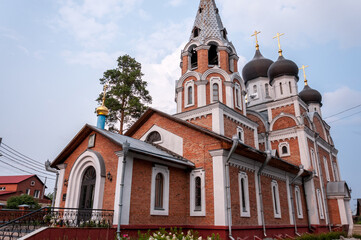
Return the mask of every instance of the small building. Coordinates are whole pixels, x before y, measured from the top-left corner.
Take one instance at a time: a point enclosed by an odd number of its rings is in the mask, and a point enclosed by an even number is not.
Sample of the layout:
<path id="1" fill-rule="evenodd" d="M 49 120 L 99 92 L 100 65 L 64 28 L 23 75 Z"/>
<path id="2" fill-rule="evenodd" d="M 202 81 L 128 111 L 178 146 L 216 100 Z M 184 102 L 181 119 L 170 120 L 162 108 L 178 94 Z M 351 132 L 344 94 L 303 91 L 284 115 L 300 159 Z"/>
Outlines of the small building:
<path id="1" fill-rule="evenodd" d="M 39 204 L 51 204 L 51 199 L 50 199 L 44 195 L 45 188 L 46 188 L 45 184 L 41 181 L 37 175 L 20 175 L 15 176 L 0 176 L 0 203 L 6 203 L 9 198 L 14 196 L 18 196 L 23 194 L 27 194 L 33 196 L 37 201 L 38 199 Z"/>

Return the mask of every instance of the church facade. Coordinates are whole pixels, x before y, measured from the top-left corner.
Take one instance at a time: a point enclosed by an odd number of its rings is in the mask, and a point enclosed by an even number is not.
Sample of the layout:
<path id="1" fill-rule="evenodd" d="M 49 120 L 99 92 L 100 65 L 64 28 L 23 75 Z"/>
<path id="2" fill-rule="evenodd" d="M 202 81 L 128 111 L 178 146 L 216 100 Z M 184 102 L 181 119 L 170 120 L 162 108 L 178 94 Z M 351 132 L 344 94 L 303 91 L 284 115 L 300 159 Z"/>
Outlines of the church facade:
<path id="1" fill-rule="evenodd" d="M 340 175 L 337 151 L 330 135 L 330 127 L 322 118 L 322 95 L 309 86 L 305 76 L 305 88 L 298 92 L 299 67 L 292 61 L 285 58 L 280 47 L 278 59 L 274 62 L 262 56 L 257 42 L 254 58 L 244 66 L 241 74 L 238 70 L 238 58 L 236 50 L 229 40 L 214 0 L 201 0 L 189 41 L 181 53 L 181 76 L 175 85 L 176 114 L 171 115 L 149 108 L 123 136 L 104 130 L 104 105 L 98 111 L 102 123 L 97 128 L 86 124 L 52 163 L 52 167 L 59 169 L 58 189 L 55 206 L 69 208 L 114 209 L 114 225 L 120 224 L 122 232 L 132 234 L 138 230 L 157 229 L 161 227 L 179 227 L 196 230 L 202 234 L 219 233 L 222 238 L 271 237 L 295 236 L 307 232 L 323 232 L 343 229 L 352 230 L 352 217 L 350 207 L 350 191 Z"/>

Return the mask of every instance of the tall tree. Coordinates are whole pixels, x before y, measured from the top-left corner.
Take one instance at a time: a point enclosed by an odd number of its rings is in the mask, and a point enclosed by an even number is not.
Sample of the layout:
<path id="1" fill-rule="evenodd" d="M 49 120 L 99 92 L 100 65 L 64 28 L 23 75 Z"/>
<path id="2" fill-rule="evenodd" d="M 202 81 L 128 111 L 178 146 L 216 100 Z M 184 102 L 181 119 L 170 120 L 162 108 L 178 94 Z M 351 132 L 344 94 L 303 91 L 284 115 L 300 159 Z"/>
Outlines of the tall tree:
<path id="1" fill-rule="evenodd" d="M 124 55 L 117 58 L 118 66 L 116 69 L 112 69 L 105 71 L 100 81 L 101 85 L 106 85 L 105 104 L 109 110 L 109 114 L 106 121 L 111 131 L 118 131 L 122 135 L 124 129 L 143 114 L 147 108 L 146 104 L 150 104 L 153 98 L 149 95 L 149 91 L 145 88 L 147 87 L 147 82 L 142 80 L 143 73 L 141 71 L 141 64 L 139 63 L 133 58 L 128 55 Z M 102 102 L 103 94 L 101 92 L 97 100 L 100 104 Z"/>

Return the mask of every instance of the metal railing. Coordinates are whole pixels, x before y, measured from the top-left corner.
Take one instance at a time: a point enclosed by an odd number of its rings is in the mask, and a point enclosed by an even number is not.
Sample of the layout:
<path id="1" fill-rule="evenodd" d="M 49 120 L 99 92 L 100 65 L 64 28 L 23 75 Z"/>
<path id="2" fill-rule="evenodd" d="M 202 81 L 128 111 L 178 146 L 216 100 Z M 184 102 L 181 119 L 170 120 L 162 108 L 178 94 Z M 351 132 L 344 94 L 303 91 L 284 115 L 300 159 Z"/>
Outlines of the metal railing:
<path id="1" fill-rule="evenodd" d="M 8 240 L 17 239 L 30 233 L 39 228 L 48 226 L 51 227 L 73 227 L 108 228 L 112 227 L 113 215 L 113 210 L 93 209 L 62 208 L 57 208 L 45 207 L 29 213 L 1 225 L 0 226 L 0 240 Z"/>

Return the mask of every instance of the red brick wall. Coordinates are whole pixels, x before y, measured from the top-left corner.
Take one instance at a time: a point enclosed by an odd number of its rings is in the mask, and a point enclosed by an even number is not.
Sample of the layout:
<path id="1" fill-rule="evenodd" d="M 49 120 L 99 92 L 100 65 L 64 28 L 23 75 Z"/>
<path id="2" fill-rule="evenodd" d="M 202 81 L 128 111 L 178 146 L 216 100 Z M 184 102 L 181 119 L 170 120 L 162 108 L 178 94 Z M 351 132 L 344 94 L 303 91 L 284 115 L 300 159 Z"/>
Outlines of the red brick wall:
<path id="1" fill-rule="evenodd" d="M 292 104 L 290 105 L 284 106 L 276 108 L 271 109 L 272 113 L 272 119 L 279 115 L 279 114 L 283 112 L 286 113 L 290 114 L 295 116 L 295 112 L 294 105 Z"/>
<path id="2" fill-rule="evenodd" d="M 191 121 L 187 121 L 189 122 L 196 125 L 200 126 L 207 129 L 212 130 L 212 115 L 210 114 L 205 117 L 202 116 L 202 117 L 190 120 Z"/>
<path id="3" fill-rule="evenodd" d="M 304 225 L 308 224 L 308 218 L 307 213 L 306 200 L 304 196 L 304 191 L 302 186 L 299 186 L 301 202 L 302 208 L 303 218 L 298 218 L 297 211 L 297 207 L 295 193 L 295 185 L 292 185 L 292 192 L 293 196 L 292 196 L 294 201 L 293 202 L 294 209 L 296 221 L 297 225 Z"/>
<path id="4" fill-rule="evenodd" d="M 265 133 L 266 131 L 265 127 L 263 123 L 259 118 L 258 116 L 254 115 L 251 113 L 247 112 L 247 117 L 251 120 L 255 122 L 259 125 L 257 129 L 257 132 L 260 133 Z"/>
<path id="5" fill-rule="evenodd" d="M 297 165 L 297 166 L 301 164 L 300 152 L 298 142 L 298 138 L 291 138 L 291 139 L 275 141 L 272 141 L 271 144 L 272 149 L 276 149 L 278 151 L 279 147 L 278 149 L 279 144 L 283 142 L 289 142 L 290 156 L 286 156 L 280 157 L 283 159 L 293 164 Z"/>
<path id="6" fill-rule="evenodd" d="M 230 167 L 230 189 L 231 195 L 232 217 L 232 222 L 234 226 L 245 226 L 258 225 L 258 219 L 257 210 L 256 197 L 255 184 L 254 180 L 255 178 L 253 172 L 246 171 L 242 171 L 247 173 L 249 188 L 248 187 L 249 193 L 250 215 L 250 217 L 241 217 L 240 210 L 241 212 L 240 205 L 240 199 L 239 190 L 240 188 L 239 183 L 239 179 L 238 174 L 240 171 L 237 167 Z"/>
<path id="7" fill-rule="evenodd" d="M 226 117 L 224 117 L 224 134 L 227 138 L 228 137 L 232 138 L 233 135 L 237 134 L 237 128 L 238 126 L 242 127 L 242 128 L 244 132 L 244 143 L 253 147 L 255 147 L 254 131 L 251 129 L 242 124 L 239 124 L 233 121 Z"/>
<path id="8" fill-rule="evenodd" d="M 102 156 L 105 163 L 106 173 L 110 172 L 112 176 L 112 182 L 106 179 L 105 183 L 104 188 L 103 209 L 113 210 L 115 193 L 114 189 L 116 188 L 117 169 L 118 163 L 118 158 L 115 154 L 116 151 L 120 151 L 121 147 L 113 143 L 104 137 L 100 134 L 96 133 L 95 142 L 95 147 L 91 148 L 93 150 L 99 152 Z M 77 159 L 83 152 L 87 150 L 88 142 L 88 138 L 86 138 L 72 153 L 67 159 L 64 163 L 68 165 L 65 170 L 64 180 L 65 179 L 69 180 L 70 172 L 72 167 Z M 67 187 L 63 185 L 62 193 L 61 196 L 67 192 Z M 65 207 L 65 202 L 61 200 L 60 207 Z M 95 132 L 93 132 L 88 135 L 91 135 Z"/>
<path id="9" fill-rule="evenodd" d="M 228 73 L 230 74 L 229 67 L 229 57 L 227 51 L 223 50 L 221 50 L 220 52 L 219 50 L 220 60 L 220 68 L 224 70 Z"/>
<path id="10" fill-rule="evenodd" d="M 275 121 L 272 128 L 273 131 L 282 129 L 289 128 L 296 126 L 298 124 L 295 121 L 295 120 L 290 117 L 284 116 L 286 117 L 282 117 Z"/>
<path id="11" fill-rule="evenodd" d="M 314 124 L 316 129 L 315 130 L 320 136 L 320 137 L 326 141 L 327 141 L 326 136 L 325 138 L 325 133 L 323 129 L 323 125 L 317 117 L 314 117 L 313 120 Z"/>
<path id="12" fill-rule="evenodd" d="M 340 216 L 338 203 L 337 199 L 328 199 L 328 206 L 330 217 L 331 223 L 334 224 L 341 224 L 341 220 Z"/>

